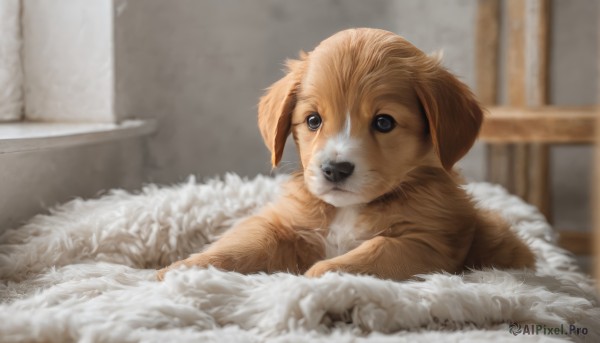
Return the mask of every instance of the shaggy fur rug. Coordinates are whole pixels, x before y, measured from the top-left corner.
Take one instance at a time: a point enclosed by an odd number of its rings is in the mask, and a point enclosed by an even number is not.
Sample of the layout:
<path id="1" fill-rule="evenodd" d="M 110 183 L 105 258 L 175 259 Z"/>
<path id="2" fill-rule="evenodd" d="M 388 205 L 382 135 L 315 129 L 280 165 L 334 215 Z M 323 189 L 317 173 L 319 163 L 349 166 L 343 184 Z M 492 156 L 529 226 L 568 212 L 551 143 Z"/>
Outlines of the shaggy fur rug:
<path id="1" fill-rule="evenodd" d="M 246 342 L 348 342 L 479 341 L 519 339 L 537 341 L 573 340 L 600 341 L 600 311 L 592 280 L 578 271 L 573 258 L 555 246 L 552 230 L 535 208 L 508 194 L 500 187 L 482 183 L 466 186 L 481 207 L 497 209 L 513 224 L 513 228 L 533 249 L 538 258 L 536 271 L 472 271 L 463 275 L 429 274 L 412 281 L 392 282 L 365 276 L 330 274 L 316 280 L 283 273 L 272 275 L 243 275 L 211 269 L 189 269 L 170 272 L 163 283 L 155 281 L 155 269 L 199 250 L 240 219 L 275 197 L 282 178 L 259 177 L 250 181 L 228 174 L 223 180 L 213 180 L 200 184 L 194 180 L 172 187 L 147 186 L 137 194 L 116 190 L 93 200 L 74 200 L 52 210 L 49 215 L 39 215 L 21 228 L 5 231 L 0 238 L 0 341 L 87 342 L 211 342 L 241 341 Z"/>

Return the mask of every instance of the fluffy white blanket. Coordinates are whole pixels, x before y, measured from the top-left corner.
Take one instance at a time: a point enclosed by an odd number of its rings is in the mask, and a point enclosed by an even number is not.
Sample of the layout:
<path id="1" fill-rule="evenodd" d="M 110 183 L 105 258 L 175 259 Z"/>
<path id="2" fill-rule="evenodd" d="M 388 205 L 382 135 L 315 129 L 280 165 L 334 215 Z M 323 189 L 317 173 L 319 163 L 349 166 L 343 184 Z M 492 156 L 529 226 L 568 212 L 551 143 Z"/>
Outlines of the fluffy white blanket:
<path id="1" fill-rule="evenodd" d="M 0 341 L 89 342 L 191 342 L 268 341 L 283 342 L 438 341 L 474 340 L 478 341 L 522 339 L 550 341 L 568 339 L 600 342 L 600 311 L 592 280 L 579 272 L 572 257 L 554 245 L 552 230 L 535 208 L 508 194 L 500 187 L 483 183 L 471 184 L 466 187 L 481 206 L 498 210 L 513 224 L 513 228 L 531 246 L 538 258 L 536 271 L 475 271 L 459 275 L 438 274 L 424 275 L 418 280 L 403 282 L 385 281 L 366 276 L 330 274 L 316 280 L 284 273 L 272 275 L 243 275 L 215 270 L 190 269 L 171 272 L 163 283 L 155 281 L 154 269 L 186 256 L 212 241 L 235 221 L 250 214 L 273 197 L 282 178 L 259 177 L 250 181 L 227 174 L 223 180 L 212 180 L 200 185 L 193 180 L 173 187 L 148 186 L 135 195 L 118 189 L 93 200 L 74 200 L 32 220 L 21 228 L 6 231 L 0 237 Z"/>

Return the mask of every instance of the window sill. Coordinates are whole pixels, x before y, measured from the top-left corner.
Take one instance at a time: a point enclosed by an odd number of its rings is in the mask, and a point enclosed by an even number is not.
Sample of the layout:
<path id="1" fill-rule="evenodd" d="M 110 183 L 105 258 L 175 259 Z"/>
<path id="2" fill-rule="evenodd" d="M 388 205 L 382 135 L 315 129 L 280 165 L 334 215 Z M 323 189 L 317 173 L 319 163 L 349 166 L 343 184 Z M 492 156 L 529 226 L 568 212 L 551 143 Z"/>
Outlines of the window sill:
<path id="1" fill-rule="evenodd" d="M 156 128 L 156 122 L 152 120 L 128 120 L 118 124 L 110 123 L 52 123 L 32 122 L 0 123 L 0 154 L 47 150 L 48 149 L 90 144 L 99 143 L 143 136 L 154 132 Z"/>

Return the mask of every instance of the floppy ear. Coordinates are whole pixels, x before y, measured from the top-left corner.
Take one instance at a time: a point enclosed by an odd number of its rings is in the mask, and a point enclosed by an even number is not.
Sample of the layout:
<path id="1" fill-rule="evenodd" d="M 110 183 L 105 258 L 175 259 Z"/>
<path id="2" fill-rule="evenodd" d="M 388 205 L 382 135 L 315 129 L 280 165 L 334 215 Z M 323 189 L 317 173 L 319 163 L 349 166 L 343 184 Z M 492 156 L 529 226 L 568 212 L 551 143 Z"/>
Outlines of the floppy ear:
<path id="1" fill-rule="evenodd" d="M 287 63 L 288 74 L 276 82 L 268 88 L 264 96 L 261 97 L 258 107 L 258 124 L 265 143 L 271 152 L 271 158 L 272 166 L 276 167 L 280 161 L 282 156 L 286 140 L 290 132 L 291 126 L 291 115 L 295 107 L 297 98 L 296 97 L 301 80 L 304 73 L 304 67 L 307 54 L 301 53 L 301 60 L 288 60 Z"/>
<path id="2" fill-rule="evenodd" d="M 482 110 L 475 97 L 468 87 L 435 61 L 431 60 L 430 69 L 418 77 L 415 90 L 424 110 L 428 121 L 430 133 L 434 148 L 444 168 L 449 171 L 454 164 L 466 154 L 473 144 L 478 134 L 483 118 Z"/>

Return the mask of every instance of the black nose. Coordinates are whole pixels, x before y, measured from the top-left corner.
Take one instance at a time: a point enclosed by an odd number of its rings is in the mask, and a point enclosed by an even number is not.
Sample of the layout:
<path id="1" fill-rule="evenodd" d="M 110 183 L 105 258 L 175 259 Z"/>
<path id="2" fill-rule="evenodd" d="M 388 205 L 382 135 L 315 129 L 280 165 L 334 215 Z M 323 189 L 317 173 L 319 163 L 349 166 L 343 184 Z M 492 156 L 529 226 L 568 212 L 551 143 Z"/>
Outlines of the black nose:
<path id="1" fill-rule="evenodd" d="M 355 165 L 349 162 L 332 162 L 328 161 L 321 165 L 321 169 L 325 178 L 329 181 L 334 182 L 338 182 L 342 181 L 350 176 L 353 172 Z"/>

